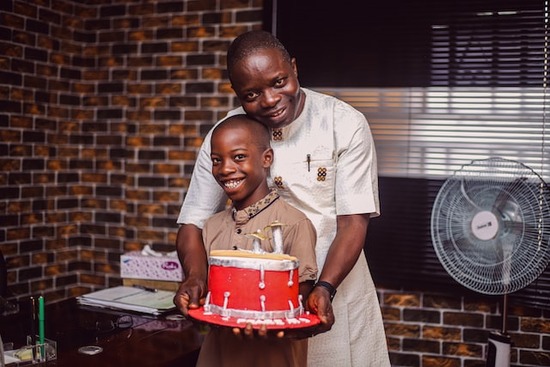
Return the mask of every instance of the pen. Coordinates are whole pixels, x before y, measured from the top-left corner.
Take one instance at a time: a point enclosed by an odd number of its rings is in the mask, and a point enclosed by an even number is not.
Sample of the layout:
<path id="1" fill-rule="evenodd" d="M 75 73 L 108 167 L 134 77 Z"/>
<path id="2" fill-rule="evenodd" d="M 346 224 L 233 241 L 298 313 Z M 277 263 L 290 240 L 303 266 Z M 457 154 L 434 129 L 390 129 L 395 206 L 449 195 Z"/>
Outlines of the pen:
<path id="1" fill-rule="evenodd" d="M 43 296 L 39 296 L 38 301 L 38 314 L 39 330 L 38 328 L 39 334 L 39 341 L 41 353 L 41 357 L 44 358 L 44 343 L 45 339 L 44 330 L 45 312 L 44 307 L 44 300 Z"/>
<path id="2" fill-rule="evenodd" d="M 36 304 L 35 299 L 32 295 L 30 298 L 30 311 L 31 315 L 30 334 L 32 342 L 32 346 L 36 344 L 36 326 L 37 322 L 36 311 Z"/>
<path id="3" fill-rule="evenodd" d="M 156 293 L 157 291 L 157 289 L 143 286 L 139 285 L 133 285 L 133 287 L 146 291 Z"/>

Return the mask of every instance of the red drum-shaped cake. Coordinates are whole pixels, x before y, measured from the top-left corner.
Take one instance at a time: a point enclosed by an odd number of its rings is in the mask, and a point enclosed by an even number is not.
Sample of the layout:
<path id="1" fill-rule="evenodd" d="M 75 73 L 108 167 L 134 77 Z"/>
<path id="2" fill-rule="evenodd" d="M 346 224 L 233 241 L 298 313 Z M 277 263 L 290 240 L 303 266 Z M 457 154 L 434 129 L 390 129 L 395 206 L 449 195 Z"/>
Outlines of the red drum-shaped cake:
<path id="1" fill-rule="evenodd" d="M 317 317 L 305 312 L 302 300 L 299 294 L 298 260 L 294 257 L 284 254 L 268 253 L 260 254 L 246 251 L 224 250 L 216 250 L 211 253 L 209 259 L 209 275 L 208 280 L 209 290 L 204 307 L 189 311 L 191 316 L 200 320 L 221 325 L 243 327 L 248 323 L 252 323 L 256 328 L 264 324 L 269 328 L 298 328 L 315 325 L 320 322 Z"/>

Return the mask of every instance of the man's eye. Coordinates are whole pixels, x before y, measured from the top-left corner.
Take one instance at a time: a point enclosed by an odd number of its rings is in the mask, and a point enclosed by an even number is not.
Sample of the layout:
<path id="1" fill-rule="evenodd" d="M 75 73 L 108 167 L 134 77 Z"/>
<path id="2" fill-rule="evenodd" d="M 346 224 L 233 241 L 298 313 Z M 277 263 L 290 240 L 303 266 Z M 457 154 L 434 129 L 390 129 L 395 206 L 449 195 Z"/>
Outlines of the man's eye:
<path id="1" fill-rule="evenodd" d="M 277 87 L 280 87 L 284 85 L 285 84 L 285 80 L 287 79 L 283 78 L 280 78 L 282 79 L 277 79 L 275 83 L 276 88 Z"/>

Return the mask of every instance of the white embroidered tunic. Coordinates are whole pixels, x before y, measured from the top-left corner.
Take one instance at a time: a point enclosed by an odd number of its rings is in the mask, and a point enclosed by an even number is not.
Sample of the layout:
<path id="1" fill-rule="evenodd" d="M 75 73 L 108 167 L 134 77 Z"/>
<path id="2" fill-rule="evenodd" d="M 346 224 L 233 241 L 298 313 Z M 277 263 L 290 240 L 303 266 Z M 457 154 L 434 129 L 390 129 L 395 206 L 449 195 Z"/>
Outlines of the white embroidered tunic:
<path id="1" fill-rule="evenodd" d="M 272 146 L 274 150 L 274 162 L 271 168 L 269 182 L 287 202 L 304 212 L 315 226 L 317 233 L 316 256 L 319 269 L 323 267 L 328 250 L 336 234 L 336 215 L 371 213 L 371 217 L 379 215 L 378 189 L 375 147 L 367 121 L 363 114 L 338 99 L 303 88 L 306 96 L 304 109 L 298 118 L 285 128 L 272 131 Z M 309 340 L 308 366 L 390 366 L 383 324 L 376 292 L 365 257 L 361 255 L 355 266 L 339 287 L 333 305 L 336 321 L 331 330 Z M 179 216 L 178 223 L 192 223 L 201 228 L 206 218 L 225 207 L 226 198 L 223 191 L 214 180 L 210 172 L 210 132 L 206 138 L 198 157 L 190 187 Z M 245 112 L 240 108 L 230 112 L 227 116 Z"/>

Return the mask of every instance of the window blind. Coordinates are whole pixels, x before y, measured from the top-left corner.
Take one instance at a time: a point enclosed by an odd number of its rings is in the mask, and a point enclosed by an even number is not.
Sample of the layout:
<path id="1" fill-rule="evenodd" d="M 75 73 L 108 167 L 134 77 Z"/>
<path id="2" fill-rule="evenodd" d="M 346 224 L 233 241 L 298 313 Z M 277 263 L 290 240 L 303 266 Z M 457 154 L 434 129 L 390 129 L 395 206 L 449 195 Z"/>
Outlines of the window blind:
<path id="1" fill-rule="evenodd" d="M 365 251 L 376 283 L 381 286 L 409 289 L 473 293 L 455 282 L 442 267 L 432 246 L 430 228 L 431 210 L 440 187 L 453 172 L 473 160 L 496 156 L 522 162 L 550 183 L 549 66 L 549 0 L 465 0 L 461 1 L 433 0 L 379 2 L 350 1 L 336 4 L 323 0 L 278 0 L 270 2 L 277 9 L 266 18 L 266 25 L 276 24 L 277 35 L 296 59 L 302 85 L 337 97 L 349 103 L 365 114 L 369 122 L 377 148 L 382 216 L 371 222 Z M 511 302 L 550 309 L 550 272 L 548 268 L 537 281 L 512 296 Z"/>

